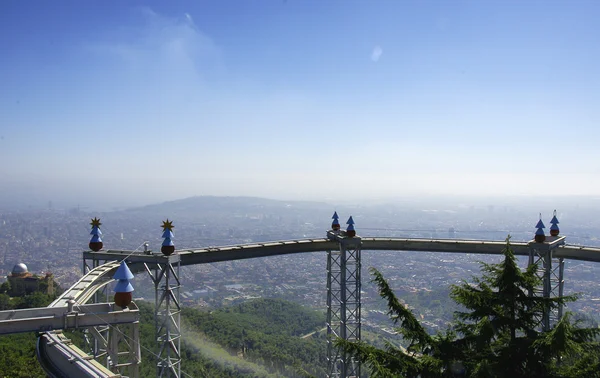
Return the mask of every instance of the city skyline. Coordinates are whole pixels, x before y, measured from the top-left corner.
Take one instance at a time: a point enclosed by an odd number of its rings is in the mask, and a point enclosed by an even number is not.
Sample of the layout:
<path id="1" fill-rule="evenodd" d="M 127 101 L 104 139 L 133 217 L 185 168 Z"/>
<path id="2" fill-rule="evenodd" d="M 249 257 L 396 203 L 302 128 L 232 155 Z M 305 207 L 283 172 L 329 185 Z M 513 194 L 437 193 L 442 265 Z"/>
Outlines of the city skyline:
<path id="1" fill-rule="evenodd" d="M 595 2 L 453 2 L 303 2 L 290 0 L 251 3 L 230 1 L 216 3 L 108 2 L 64 2 L 53 4 L 14 1 L 2 4 L 0 45 L 4 52 L 0 65 L 0 153 L 0 186 L 5 202 L 91 202 L 144 204 L 199 195 L 246 195 L 276 198 L 319 200 L 453 195 L 472 196 L 600 196 L 600 153 L 596 150 L 600 71 L 595 63 L 600 55 L 599 5 Z"/>

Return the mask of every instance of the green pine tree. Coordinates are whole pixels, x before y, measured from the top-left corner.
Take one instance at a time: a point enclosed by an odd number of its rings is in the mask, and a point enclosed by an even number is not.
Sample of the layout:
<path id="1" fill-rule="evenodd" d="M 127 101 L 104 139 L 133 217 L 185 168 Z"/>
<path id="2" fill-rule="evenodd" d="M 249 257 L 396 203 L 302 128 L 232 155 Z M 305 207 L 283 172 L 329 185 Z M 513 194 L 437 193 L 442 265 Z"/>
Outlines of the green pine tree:
<path id="1" fill-rule="evenodd" d="M 465 309 L 457 312 L 454 326 L 445 332 L 430 336 L 411 311 L 401 304 L 380 272 L 372 268 L 373 281 L 379 286 L 379 295 L 387 301 L 390 317 L 404 338 L 409 344 L 405 350 L 389 345 L 384 351 L 361 342 L 355 343 L 337 340 L 337 345 L 366 365 L 374 377 L 511 377 L 598 377 L 599 349 L 596 339 L 600 332 L 599 328 L 580 328 L 578 323 L 572 323 L 568 313 L 549 332 L 540 331 L 540 320 L 545 309 L 552 309 L 576 298 L 572 296 L 560 298 L 541 298 L 530 295 L 542 282 L 536 274 L 537 266 L 530 266 L 524 271 L 519 268 L 507 237 L 503 261 L 497 264 L 482 263 L 482 276 L 473 278 L 473 282 L 465 282 L 451 287 L 451 298 Z"/>

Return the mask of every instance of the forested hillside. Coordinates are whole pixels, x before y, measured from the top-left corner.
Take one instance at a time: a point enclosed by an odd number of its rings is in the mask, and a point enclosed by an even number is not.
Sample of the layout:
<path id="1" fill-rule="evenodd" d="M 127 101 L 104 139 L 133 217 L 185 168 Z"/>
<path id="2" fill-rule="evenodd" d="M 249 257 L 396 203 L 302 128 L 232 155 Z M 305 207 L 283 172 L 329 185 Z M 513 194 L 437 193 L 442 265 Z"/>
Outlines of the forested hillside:
<path id="1" fill-rule="evenodd" d="M 323 327 L 325 320 L 324 315 L 291 302 L 278 300 L 260 299 L 211 312 L 187 308 L 183 310 L 181 320 L 183 331 L 182 348 L 182 370 L 190 377 L 301 377 L 300 371 L 304 370 L 315 376 L 323 376 L 326 364 L 324 340 L 317 340 L 311 337 L 303 339 L 299 337 Z M 0 377 L 45 377 L 35 357 L 35 344 L 36 338 L 34 334 L 0 336 Z M 140 334 L 142 345 L 142 363 L 140 376 L 150 377 L 155 375 L 156 361 L 153 356 L 156 350 L 152 304 L 137 301 L 142 316 Z M 81 336 L 76 331 L 70 334 L 74 341 L 81 340 Z M 36 301 L 31 302 L 43 306 L 49 304 Z"/>
<path id="2" fill-rule="evenodd" d="M 317 377 L 325 375 L 326 359 L 326 346 L 323 341 L 310 338 L 303 339 L 299 337 L 323 327 L 326 316 L 293 303 L 280 300 L 260 299 L 209 313 L 196 311 L 191 309 L 184 309 L 184 319 L 193 329 L 204 334 L 227 350 L 231 354 L 235 354 L 246 360 L 265 366 L 268 372 L 282 374 L 286 376 L 298 376 L 299 368 L 309 372 Z"/>

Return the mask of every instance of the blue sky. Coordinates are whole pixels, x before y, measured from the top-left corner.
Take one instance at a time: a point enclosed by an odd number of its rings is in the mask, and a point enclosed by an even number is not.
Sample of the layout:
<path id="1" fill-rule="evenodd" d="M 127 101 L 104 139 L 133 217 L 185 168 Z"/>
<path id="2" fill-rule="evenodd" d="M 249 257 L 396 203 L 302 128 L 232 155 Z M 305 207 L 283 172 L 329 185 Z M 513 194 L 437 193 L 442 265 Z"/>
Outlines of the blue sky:
<path id="1" fill-rule="evenodd" d="M 177 2 L 69 1 L 54 2 L 6 1 L 0 4 L 0 183 L 5 199 L 15 193 L 40 199 L 65 197 L 78 201 L 152 202 L 203 194 L 250 195 L 293 199 L 351 199 L 413 195 L 600 195 L 600 23 L 600 1 L 327 1 L 181 1 Z"/>

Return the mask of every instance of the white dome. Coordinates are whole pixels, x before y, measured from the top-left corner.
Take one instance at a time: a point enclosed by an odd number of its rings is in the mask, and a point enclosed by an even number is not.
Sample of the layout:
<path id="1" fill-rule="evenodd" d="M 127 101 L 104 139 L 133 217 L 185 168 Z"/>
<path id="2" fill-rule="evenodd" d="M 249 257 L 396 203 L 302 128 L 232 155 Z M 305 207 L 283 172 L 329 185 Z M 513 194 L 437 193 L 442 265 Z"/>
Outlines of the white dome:
<path id="1" fill-rule="evenodd" d="M 19 263 L 13 267 L 12 274 L 20 274 L 27 273 L 28 271 L 27 266 L 23 263 Z"/>

